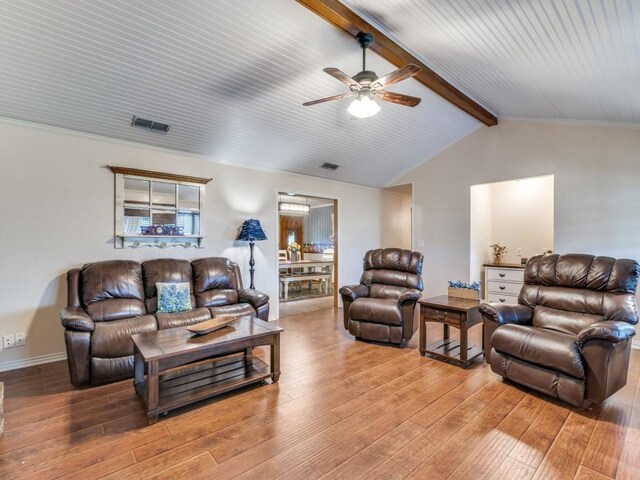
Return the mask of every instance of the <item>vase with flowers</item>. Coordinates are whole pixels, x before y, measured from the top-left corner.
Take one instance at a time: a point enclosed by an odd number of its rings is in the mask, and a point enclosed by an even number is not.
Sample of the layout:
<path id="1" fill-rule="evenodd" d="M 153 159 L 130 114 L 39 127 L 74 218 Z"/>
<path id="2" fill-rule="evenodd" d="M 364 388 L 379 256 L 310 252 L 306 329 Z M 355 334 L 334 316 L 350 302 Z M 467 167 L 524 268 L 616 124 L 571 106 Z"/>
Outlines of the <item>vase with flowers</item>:
<path id="1" fill-rule="evenodd" d="M 495 243 L 489 246 L 492 249 L 494 257 L 494 263 L 496 264 L 500 264 L 502 263 L 504 254 L 508 251 L 506 246 L 499 243 Z"/>
<path id="2" fill-rule="evenodd" d="M 289 255 L 290 261 L 300 261 L 300 255 L 301 247 L 298 243 L 294 242 L 292 242 L 287 248 Z"/>

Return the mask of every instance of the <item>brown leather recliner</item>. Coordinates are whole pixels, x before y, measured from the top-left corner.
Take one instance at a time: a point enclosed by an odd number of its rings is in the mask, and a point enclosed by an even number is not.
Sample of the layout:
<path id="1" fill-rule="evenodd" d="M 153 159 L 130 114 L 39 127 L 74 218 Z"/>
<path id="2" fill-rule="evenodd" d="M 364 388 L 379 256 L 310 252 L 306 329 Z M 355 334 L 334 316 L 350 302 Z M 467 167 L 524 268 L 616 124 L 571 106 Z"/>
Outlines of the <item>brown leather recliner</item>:
<path id="1" fill-rule="evenodd" d="M 359 285 L 343 286 L 340 290 L 344 308 L 344 326 L 355 338 L 395 344 L 404 347 L 418 328 L 418 323 L 414 321 L 414 309 L 423 289 L 422 275 L 423 254 L 416 252 L 394 248 L 371 250 L 365 253 L 363 271 Z"/>
<path id="2" fill-rule="evenodd" d="M 634 324 L 639 320 L 635 295 L 640 269 L 638 263 L 633 260 L 577 254 L 534 256 L 527 263 L 524 276 L 524 285 L 519 296 L 518 305 L 482 304 L 479 308 L 484 320 L 485 356 L 493 371 L 506 378 L 579 407 L 585 407 L 600 403 L 625 385 L 626 381 L 632 338 L 635 334 Z"/>
<path id="3" fill-rule="evenodd" d="M 61 320 L 65 330 L 65 338 L 71 383 L 75 385 L 96 384 L 133 376 L 133 345 L 130 338 L 132 334 L 190 325 L 204 321 L 221 314 L 251 314 L 268 321 L 269 307 L 269 296 L 255 290 L 243 289 L 241 275 L 237 264 L 226 258 L 214 257 L 196 260 L 192 262 L 176 259 L 161 259 L 147 261 L 141 264 L 134 261 L 114 260 L 87 264 L 80 269 L 72 269 L 67 273 L 68 293 L 68 307 L 61 311 Z M 191 299 L 192 311 L 169 313 L 157 313 L 156 282 L 190 282 L 192 295 Z"/>

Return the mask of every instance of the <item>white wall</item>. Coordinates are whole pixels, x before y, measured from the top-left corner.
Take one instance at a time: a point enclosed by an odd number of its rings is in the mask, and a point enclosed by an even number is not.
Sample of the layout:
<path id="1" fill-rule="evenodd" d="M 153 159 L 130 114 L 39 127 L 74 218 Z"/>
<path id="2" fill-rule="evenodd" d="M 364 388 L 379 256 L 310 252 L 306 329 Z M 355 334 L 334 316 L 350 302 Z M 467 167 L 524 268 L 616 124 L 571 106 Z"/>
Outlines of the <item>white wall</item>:
<path id="1" fill-rule="evenodd" d="M 553 250 L 553 229 L 554 187 L 553 176 L 544 176 L 491 184 L 491 244 L 498 242 L 508 247 L 503 259 L 505 263 L 520 263 L 520 258 L 517 254 L 517 249 L 521 248 L 523 257 L 530 257 L 541 253 L 547 250 Z"/>
<path id="2" fill-rule="evenodd" d="M 248 286 L 248 244 L 234 241 L 238 226 L 249 217 L 260 219 L 269 240 L 256 243 L 256 288 L 271 295 L 271 318 L 278 317 L 277 254 L 277 191 L 284 191 L 339 199 L 339 283 L 345 284 L 359 281 L 364 251 L 382 245 L 381 221 L 384 199 L 392 194 L 375 189 L 307 177 L 241 168 L 214 162 L 228 160 L 223 158 L 210 159 L 37 126 L 1 121 L 0 126 L 0 223 L 2 230 L 0 237 L 0 276 L 2 283 L 0 290 L 0 335 L 19 332 L 27 332 L 27 346 L 0 351 L 0 369 L 14 367 L 16 362 L 64 352 L 63 332 L 59 319 L 59 311 L 66 303 L 65 271 L 85 263 L 109 259 L 132 259 L 140 261 L 153 258 L 172 257 L 191 259 L 206 256 L 226 256 L 239 263 L 243 271 L 244 283 Z M 204 249 L 167 248 L 113 249 L 114 214 L 114 178 L 106 164 L 213 178 L 207 187 L 206 206 L 203 222 L 206 245 Z"/>
<path id="3" fill-rule="evenodd" d="M 528 258 L 549 249 L 553 250 L 553 227 L 554 187 L 553 176 L 547 176 L 529 178 L 471 186 L 470 195 L 471 202 L 470 211 L 470 280 L 477 281 L 481 278 L 482 265 L 493 261 L 493 255 L 489 245 L 499 243 L 507 246 L 507 251 L 503 258 L 503 262 L 519 264 L 522 257 Z M 522 250 L 518 256 L 518 248 Z"/>
<path id="4" fill-rule="evenodd" d="M 492 191 L 491 184 L 483 184 L 470 187 L 470 271 L 469 278 L 450 278 L 449 280 L 455 280 L 474 282 L 482 282 L 482 265 L 491 261 L 490 251 L 488 246 L 492 243 Z"/>
<path id="5" fill-rule="evenodd" d="M 381 207 L 381 212 L 383 220 L 380 225 L 381 231 L 381 248 L 389 248 L 393 247 L 412 250 L 412 195 L 407 193 L 399 193 L 391 191 L 385 191 L 385 195 Z"/>
<path id="6" fill-rule="evenodd" d="M 414 185 L 414 241 L 425 241 L 424 281 L 426 296 L 446 293 L 446 280 L 470 277 L 470 186 L 504 180 L 553 174 L 555 183 L 554 230 L 554 250 L 558 253 L 577 252 L 640 259 L 640 216 L 637 211 L 640 200 L 640 129 L 602 126 L 568 125 L 535 122 L 501 121 L 498 126 L 481 128 L 432 158 L 396 181 L 398 185 L 412 181 Z"/>

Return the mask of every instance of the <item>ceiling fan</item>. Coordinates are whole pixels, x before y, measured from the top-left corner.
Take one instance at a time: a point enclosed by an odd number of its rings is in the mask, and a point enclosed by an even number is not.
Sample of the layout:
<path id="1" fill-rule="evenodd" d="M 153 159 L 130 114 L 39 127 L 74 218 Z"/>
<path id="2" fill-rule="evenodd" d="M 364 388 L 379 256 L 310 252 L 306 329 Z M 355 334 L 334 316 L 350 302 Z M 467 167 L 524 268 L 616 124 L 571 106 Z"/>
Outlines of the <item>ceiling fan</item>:
<path id="1" fill-rule="evenodd" d="M 325 72 L 349 86 L 351 92 L 303 103 L 303 106 L 309 106 L 329 101 L 352 97 L 356 97 L 349 107 L 347 112 L 358 118 L 364 118 L 372 116 L 380 111 L 380 106 L 374 101 L 376 99 L 411 107 L 417 106 L 420 102 L 420 98 L 387 91 L 383 89 L 415 75 L 422 69 L 414 64 L 409 64 L 382 77 L 378 78 L 375 72 L 366 70 L 366 50 L 373 41 L 373 34 L 360 32 L 355 37 L 363 51 L 362 70 L 352 78 L 337 68 L 323 68 Z"/>

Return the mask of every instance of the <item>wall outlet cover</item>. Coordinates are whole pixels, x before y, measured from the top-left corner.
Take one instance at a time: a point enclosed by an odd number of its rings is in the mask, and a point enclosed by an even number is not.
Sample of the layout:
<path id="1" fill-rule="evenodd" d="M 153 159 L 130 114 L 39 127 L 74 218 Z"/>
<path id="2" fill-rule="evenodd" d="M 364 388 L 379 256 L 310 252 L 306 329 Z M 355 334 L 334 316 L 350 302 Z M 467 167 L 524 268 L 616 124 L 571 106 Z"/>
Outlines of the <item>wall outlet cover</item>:
<path id="1" fill-rule="evenodd" d="M 2 337 L 3 341 L 3 346 L 6 350 L 6 348 L 11 348 L 15 346 L 15 337 L 12 333 L 11 335 L 5 335 Z"/>
<path id="2" fill-rule="evenodd" d="M 26 337 L 25 333 L 16 333 L 15 336 L 15 346 L 24 346 L 26 342 Z"/>

